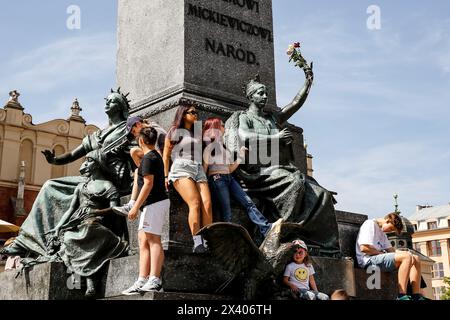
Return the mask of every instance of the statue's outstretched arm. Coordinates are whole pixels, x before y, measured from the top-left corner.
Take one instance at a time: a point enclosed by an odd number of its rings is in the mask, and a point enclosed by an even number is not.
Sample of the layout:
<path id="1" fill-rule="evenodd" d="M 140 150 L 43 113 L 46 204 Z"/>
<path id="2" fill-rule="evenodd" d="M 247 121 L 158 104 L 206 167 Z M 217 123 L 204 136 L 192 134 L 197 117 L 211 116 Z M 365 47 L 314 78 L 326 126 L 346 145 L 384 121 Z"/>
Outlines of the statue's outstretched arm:
<path id="1" fill-rule="evenodd" d="M 313 73 L 312 69 L 314 64 L 311 62 L 310 66 L 303 69 L 306 77 L 304 85 L 293 100 L 293 101 L 283 108 L 280 112 L 278 116 L 278 120 L 280 124 L 282 124 L 289 120 L 291 116 L 295 114 L 302 106 L 306 100 L 309 94 L 313 81 Z"/>
<path id="2" fill-rule="evenodd" d="M 59 156 L 56 156 L 54 150 L 50 151 L 51 150 L 46 150 L 42 151 L 48 163 L 55 165 L 64 165 L 70 163 L 79 159 L 86 155 L 87 153 L 83 145 L 80 145 L 72 151 Z"/>

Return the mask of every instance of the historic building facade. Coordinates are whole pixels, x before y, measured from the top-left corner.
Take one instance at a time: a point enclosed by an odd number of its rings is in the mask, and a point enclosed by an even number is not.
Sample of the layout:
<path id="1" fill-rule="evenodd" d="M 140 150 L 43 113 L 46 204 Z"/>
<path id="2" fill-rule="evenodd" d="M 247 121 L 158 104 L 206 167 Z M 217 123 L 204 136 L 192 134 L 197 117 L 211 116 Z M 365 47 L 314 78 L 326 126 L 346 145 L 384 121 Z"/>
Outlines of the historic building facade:
<path id="1" fill-rule="evenodd" d="M 41 187 L 48 179 L 79 174 L 78 170 L 81 164 L 82 159 L 65 166 L 56 166 L 48 164 L 41 151 L 48 149 L 55 150 L 56 156 L 72 150 L 80 144 L 84 136 L 99 129 L 93 125 L 86 125 L 85 121 L 80 115 L 81 108 L 76 98 L 71 108 L 71 113 L 68 119 L 56 119 L 40 124 L 33 124 L 31 115 L 26 113 L 18 100 L 20 94 L 16 91 L 11 91 L 9 100 L 4 107 L 0 109 L 0 219 L 19 225 L 23 222 L 33 203 Z"/>
<path id="2" fill-rule="evenodd" d="M 443 281 L 444 277 L 450 277 L 450 253 L 449 249 L 450 231 L 450 204 L 448 205 L 434 207 L 428 206 L 417 206 L 416 213 L 410 216 L 409 218 L 415 229 L 415 233 L 411 236 L 415 249 L 426 255 L 435 261 L 432 272 L 432 285 L 434 298 L 438 300 L 443 291 L 445 286 Z"/>

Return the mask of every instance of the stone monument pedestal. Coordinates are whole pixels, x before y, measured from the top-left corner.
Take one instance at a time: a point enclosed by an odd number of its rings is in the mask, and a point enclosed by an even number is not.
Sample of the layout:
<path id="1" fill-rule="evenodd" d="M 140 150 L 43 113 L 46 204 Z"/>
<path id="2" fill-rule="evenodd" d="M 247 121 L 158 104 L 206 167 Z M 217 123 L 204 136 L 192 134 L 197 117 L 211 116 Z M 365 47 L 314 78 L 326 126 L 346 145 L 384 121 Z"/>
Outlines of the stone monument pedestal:
<path id="1" fill-rule="evenodd" d="M 132 284 L 138 276 L 138 255 L 136 254 L 112 260 L 105 269 L 103 276 L 99 283 L 97 299 L 127 300 L 131 299 L 142 300 L 190 299 L 203 300 L 215 300 L 240 299 L 241 279 L 236 279 L 225 285 L 232 278 L 231 274 L 223 270 L 209 253 L 192 254 L 192 240 L 187 222 L 187 208 L 177 193 L 171 192 L 171 210 L 164 227 L 163 244 L 165 252 L 165 262 L 162 276 L 165 293 L 156 293 L 127 297 L 121 296 L 121 292 Z M 372 274 L 354 266 L 354 245 L 360 225 L 366 220 L 367 216 L 346 212 L 337 211 L 336 215 L 340 232 L 341 249 L 345 257 L 341 259 L 328 258 L 313 256 L 312 258 L 316 272 L 316 281 L 321 291 L 330 294 L 337 289 L 345 289 L 353 299 L 395 299 L 397 292 L 396 274 L 381 273 L 380 289 L 369 289 L 367 283 Z M 18 271 L 8 271 L 0 273 L 0 300 L 39 300 L 84 299 L 85 280 L 77 278 L 68 273 L 63 263 L 48 263 L 35 266 L 16 277 Z M 137 222 L 132 222 L 128 225 L 132 252 L 137 253 Z M 234 217 L 250 231 L 253 227 L 243 211 L 234 207 Z"/>

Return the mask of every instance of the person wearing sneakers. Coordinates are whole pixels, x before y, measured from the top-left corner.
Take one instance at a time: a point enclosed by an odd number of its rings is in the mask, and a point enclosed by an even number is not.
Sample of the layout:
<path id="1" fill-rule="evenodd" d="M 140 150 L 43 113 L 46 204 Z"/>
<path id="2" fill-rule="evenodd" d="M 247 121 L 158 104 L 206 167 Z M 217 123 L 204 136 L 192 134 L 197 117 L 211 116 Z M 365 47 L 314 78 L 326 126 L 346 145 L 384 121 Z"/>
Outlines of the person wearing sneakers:
<path id="1" fill-rule="evenodd" d="M 358 265 L 362 268 L 366 268 L 370 266 L 375 266 L 384 272 L 393 272 L 398 269 L 398 290 L 399 288 L 398 300 L 427 300 L 420 294 L 421 276 L 421 267 L 419 257 L 408 251 L 397 251 L 392 246 L 385 233 L 395 232 L 399 235 L 403 228 L 403 223 L 401 218 L 397 213 L 393 212 L 380 219 L 371 219 L 364 222 L 359 231 L 356 244 L 356 254 Z M 408 282 L 410 282 L 412 287 L 412 296 L 407 295 L 407 290 Z"/>
<path id="2" fill-rule="evenodd" d="M 192 236 L 194 253 L 204 253 L 208 250 L 207 242 L 202 236 L 197 234 L 199 230 L 213 221 L 211 196 L 208 184 L 208 180 L 202 165 L 202 139 L 201 124 L 198 120 L 198 112 L 193 104 L 188 102 L 182 102 L 176 111 L 175 116 L 166 138 L 163 155 L 166 183 L 167 189 L 171 184 L 187 205 L 189 211 L 187 219 Z"/>
<path id="3" fill-rule="evenodd" d="M 157 141 L 155 148 L 158 153 L 162 156 L 162 152 L 164 148 L 165 137 L 167 133 L 158 123 L 151 121 L 145 120 L 138 116 L 134 116 L 127 119 L 127 124 L 128 142 L 138 138 L 141 128 L 151 127 L 155 128 L 158 134 Z M 116 213 L 121 214 L 127 216 L 129 212 L 133 206 L 137 198 L 138 194 L 137 180 L 138 174 L 136 169 L 134 173 L 134 180 L 133 184 L 132 193 L 129 202 L 121 206 L 114 207 L 113 209 Z M 138 146 L 131 148 L 130 155 L 134 162 L 137 168 L 139 168 L 142 159 L 144 155 L 142 149 Z"/>
<path id="4" fill-rule="evenodd" d="M 318 291 L 318 290 L 314 276 L 315 272 L 314 268 L 311 263 L 307 246 L 304 241 L 297 239 L 291 243 L 298 246 L 292 257 L 292 261 L 286 266 L 283 276 L 283 284 L 290 289 L 295 299 L 304 300 L 329 300 L 328 295 Z"/>
<path id="5" fill-rule="evenodd" d="M 128 214 L 128 218 L 131 220 L 137 219 L 140 208 L 143 208 L 140 218 L 139 225 L 139 279 L 130 287 L 121 293 L 125 295 L 130 295 L 148 291 L 162 291 L 161 271 L 164 261 L 164 253 L 161 242 L 161 238 L 163 223 L 165 218 L 169 213 L 169 200 L 165 189 L 164 176 L 164 165 L 160 154 L 156 151 L 155 146 L 157 138 L 157 131 L 151 127 L 141 129 L 139 136 L 138 141 L 144 155 L 138 170 L 138 183 L 139 192 L 136 201 Z"/>
<path id="6" fill-rule="evenodd" d="M 237 161 L 233 162 L 231 154 L 224 145 L 223 137 L 225 132 L 224 123 L 220 118 L 213 117 L 206 120 L 203 127 L 203 142 L 205 145 L 205 149 L 203 153 L 203 159 L 204 171 L 208 174 L 209 185 L 220 213 L 222 221 L 227 222 L 232 222 L 231 198 L 235 199 L 246 211 L 249 218 L 258 228 L 262 237 L 265 237 L 273 225 L 267 219 L 258 209 L 252 200 L 233 177 L 231 172 L 235 171 L 241 162 L 247 149 L 242 147 Z"/>

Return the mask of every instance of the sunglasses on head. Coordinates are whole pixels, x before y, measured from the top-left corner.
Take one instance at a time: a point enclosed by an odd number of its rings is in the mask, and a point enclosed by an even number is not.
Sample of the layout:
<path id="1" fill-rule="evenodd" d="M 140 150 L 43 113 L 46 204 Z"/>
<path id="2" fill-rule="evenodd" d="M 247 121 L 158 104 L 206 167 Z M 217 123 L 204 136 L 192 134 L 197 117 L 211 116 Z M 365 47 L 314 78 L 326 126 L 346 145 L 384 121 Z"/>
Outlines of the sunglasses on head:
<path id="1" fill-rule="evenodd" d="M 194 110 L 195 111 L 190 111 L 186 112 L 186 114 L 197 115 L 198 115 L 198 112 Z"/>

